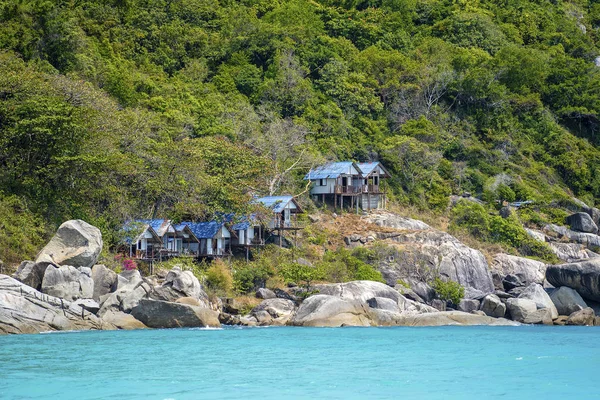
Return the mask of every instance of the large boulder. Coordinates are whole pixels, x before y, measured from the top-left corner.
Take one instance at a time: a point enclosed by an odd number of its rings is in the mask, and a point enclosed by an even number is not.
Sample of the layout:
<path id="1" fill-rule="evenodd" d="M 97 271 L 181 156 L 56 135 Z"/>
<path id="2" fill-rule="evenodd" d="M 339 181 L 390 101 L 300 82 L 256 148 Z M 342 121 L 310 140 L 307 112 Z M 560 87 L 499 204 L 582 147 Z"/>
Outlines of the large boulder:
<path id="1" fill-rule="evenodd" d="M 489 325 L 493 326 L 498 325 L 504 326 L 506 325 L 510 326 L 519 325 L 519 323 L 502 318 L 496 318 L 458 311 L 449 311 L 447 312 L 438 312 L 422 314 L 410 314 L 402 315 L 395 321 L 397 325 L 404 326 L 435 326 L 458 325 Z"/>
<path id="2" fill-rule="evenodd" d="M 457 307 L 458 311 L 467 312 L 465 313 L 470 313 L 479 309 L 480 303 L 478 300 L 470 299 L 462 299 L 459 303 Z"/>
<path id="3" fill-rule="evenodd" d="M 266 288 L 259 288 L 256 292 L 256 297 L 260 299 L 272 299 L 277 297 L 275 293 L 271 290 Z"/>
<path id="4" fill-rule="evenodd" d="M 122 311 L 128 313 L 144 298 L 148 298 L 153 291 L 153 288 L 147 283 L 143 281 L 136 283 L 126 285 L 107 295 L 101 297 L 100 309 L 98 312 L 98 316 L 103 316 L 110 311 Z"/>
<path id="5" fill-rule="evenodd" d="M 94 265 L 92 268 L 92 279 L 94 283 L 93 298 L 96 301 L 100 301 L 101 297 L 113 292 L 117 289 L 118 278 L 116 273 L 103 265 Z"/>
<path id="6" fill-rule="evenodd" d="M 23 261 L 19 266 L 16 272 L 13 277 L 23 283 L 37 290 L 41 290 L 41 286 L 46 266 L 45 264 L 39 264 L 32 261 Z"/>
<path id="7" fill-rule="evenodd" d="M 545 308 L 550 310 L 552 319 L 556 319 L 559 314 L 553 302 L 550 297 L 544 289 L 540 284 L 535 283 L 526 287 L 523 291 L 517 298 L 531 300 L 535 302 L 538 309 L 543 309 Z"/>
<path id="8" fill-rule="evenodd" d="M 370 326 L 374 324 L 368 315 L 366 303 L 352 299 L 347 299 L 336 296 L 321 294 L 308 297 L 300 306 L 294 316 L 290 319 L 290 324 L 296 326 L 328 327 L 351 326 Z"/>
<path id="9" fill-rule="evenodd" d="M 562 286 L 551 292 L 550 297 L 554 304 L 559 314 L 562 315 L 568 316 L 575 312 L 588 307 L 587 305 L 581 296 L 575 290 L 565 286 Z"/>
<path id="10" fill-rule="evenodd" d="M 435 298 L 436 294 L 435 290 L 428 284 L 414 279 L 408 279 L 407 281 L 411 288 L 424 302 L 429 303 Z"/>
<path id="11" fill-rule="evenodd" d="M 0 334 L 23 333 L 32 333 L 61 330 L 115 329 L 112 324 L 105 322 L 88 312 L 82 312 L 81 307 L 72 307 L 71 302 L 40 292 L 31 287 L 5 275 L 0 275 Z"/>
<path id="12" fill-rule="evenodd" d="M 550 242 L 549 245 L 553 253 L 561 260 L 570 263 L 588 259 L 591 258 L 589 251 L 584 248 L 584 246 L 578 243 L 572 243 Z"/>
<path id="13" fill-rule="evenodd" d="M 545 276 L 546 266 L 543 262 L 538 261 L 506 254 L 499 254 L 495 255 L 491 266 L 493 270 L 498 272 L 503 277 L 510 275 L 516 276 L 522 284 L 526 286 L 534 283 L 543 284 Z"/>
<path id="14" fill-rule="evenodd" d="M 600 238 L 597 234 L 581 232 L 577 232 L 569 229 L 565 227 L 552 224 L 549 224 L 544 227 L 544 231 L 550 235 L 554 235 L 561 239 L 568 239 L 569 241 L 578 243 L 583 245 L 592 250 L 600 249 Z"/>
<path id="15" fill-rule="evenodd" d="M 389 298 L 397 303 L 404 300 L 403 296 L 395 289 L 383 283 L 372 281 L 365 280 L 361 281 L 355 281 L 344 283 L 324 284 L 314 285 L 314 289 L 318 291 L 321 294 L 339 297 L 340 298 L 350 300 L 357 300 L 363 303 L 372 298 L 377 297 Z"/>
<path id="16" fill-rule="evenodd" d="M 53 265 L 48 265 L 46 269 L 42 283 L 42 292 L 60 298 L 71 301 L 81 298 L 93 298 L 94 283 L 91 276 L 91 269 L 84 267 L 78 269 L 72 266 L 63 266 L 57 267 Z"/>
<path id="17" fill-rule="evenodd" d="M 484 312 L 487 315 L 491 317 L 498 318 L 504 317 L 506 310 L 506 306 L 500 299 L 497 295 L 493 294 L 489 294 L 483 299 L 481 303 L 480 310 Z"/>
<path id="18" fill-rule="evenodd" d="M 369 216 L 368 221 L 380 227 L 386 228 L 390 228 L 398 230 L 427 230 L 432 228 L 429 225 L 421 221 L 404 217 L 387 211 L 380 210 L 372 212 Z"/>
<path id="19" fill-rule="evenodd" d="M 570 314 L 566 322 L 566 325 L 593 326 L 594 326 L 595 320 L 595 314 L 593 309 L 589 307 Z"/>
<path id="20" fill-rule="evenodd" d="M 372 213 L 365 219 L 367 223 L 383 228 L 378 231 L 369 233 L 380 239 L 393 243 L 398 250 L 397 255 L 384 260 L 376 267 L 390 286 L 394 286 L 401 279 L 407 281 L 407 279 L 421 277 L 429 271 L 439 272 L 442 276 L 457 282 L 466 287 L 471 287 L 487 294 L 493 292 L 493 284 L 486 260 L 482 253 L 466 246 L 454 237 L 444 232 L 436 230 L 421 221 L 409 219 L 386 211 L 378 211 Z"/>
<path id="21" fill-rule="evenodd" d="M 533 239 L 540 242 L 546 242 L 546 235 L 542 232 L 537 230 L 526 228 L 524 228 L 527 234 Z"/>
<path id="22" fill-rule="evenodd" d="M 205 307 L 209 307 L 209 301 L 208 296 L 204 291 L 198 280 L 191 271 L 184 271 L 179 267 L 174 267 L 167 275 L 163 284 L 159 287 L 155 287 L 151 296 L 153 299 L 167 301 L 174 301 L 181 297 L 190 297 L 198 299 L 203 303 Z"/>
<path id="23" fill-rule="evenodd" d="M 185 304 L 148 299 L 142 299 L 131 311 L 132 316 L 149 327 L 156 328 L 202 327 L 220 327 L 220 323 L 218 317 L 218 313 L 207 308 L 192 306 Z"/>
<path id="24" fill-rule="evenodd" d="M 411 232 L 377 232 L 378 239 L 391 241 L 398 249 L 398 256 L 391 260 L 385 260 L 375 267 L 382 273 L 387 283 L 391 285 L 396 283 L 400 279 L 406 280 L 408 278 L 424 274 L 428 271 L 435 271 L 444 278 L 455 281 L 465 287 L 470 287 L 486 294 L 493 292 L 494 288 L 492 279 L 486 259 L 480 251 L 468 247 L 452 236 L 444 232 L 431 229 Z"/>
<path id="25" fill-rule="evenodd" d="M 125 313 L 120 311 L 110 311 L 105 313 L 102 320 L 114 325 L 119 329 L 128 330 L 142 329 L 146 329 L 148 327 L 145 325 L 130 314 Z"/>
<path id="26" fill-rule="evenodd" d="M 388 311 L 398 313 L 402 310 L 399 309 L 398 303 L 393 300 L 388 298 L 379 297 L 375 297 L 366 301 L 370 308 Z"/>
<path id="27" fill-rule="evenodd" d="M 288 321 L 296 309 L 296 306 L 294 302 L 290 300 L 278 298 L 269 298 L 271 299 L 266 299 L 257 306 L 251 311 L 251 315 L 255 316 L 260 323 L 261 321 L 261 313 L 267 313 L 270 318 L 269 323 L 275 325 L 285 325 Z"/>
<path id="28" fill-rule="evenodd" d="M 103 245 L 101 233 L 99 229 L 81 220 L 70 220 L 61 225 L 54 236 L 38 255 L 36 262 L 46 266 L 50 264 L 61 265 L 71 265 L 77 267 L 84 267 L 91 268 L 97 261 Z"/>
<path id="29" fill-rule="evenodd" d="M 600 258 L 594 258 L 588 261 L 566 264 L 548 266 L 546 273 L 546 280 L 555 287 L 566 286 L 576 290 L 583 298 L 595 301 L 600 301 Z"/>
<path id="30" fill-rule="evenodd" d="M 538 324 L 542 323 L 547 324 L 552 324 L 552 315 L 550 309 L 538 309 L 536 302 L 532 300 L 521 298 L 511 298 L 506 300 L 506 305 L 512 319 L 518 322 L 529 324 Z"/>
<path id="31" fill-rule="evenodd" d="M 589 214 L 584 212 L 578 212 L 567 217 L 566 221 L 569 225 L 572 230 L 580 232 L 598 234 L 598 228 Z"/>

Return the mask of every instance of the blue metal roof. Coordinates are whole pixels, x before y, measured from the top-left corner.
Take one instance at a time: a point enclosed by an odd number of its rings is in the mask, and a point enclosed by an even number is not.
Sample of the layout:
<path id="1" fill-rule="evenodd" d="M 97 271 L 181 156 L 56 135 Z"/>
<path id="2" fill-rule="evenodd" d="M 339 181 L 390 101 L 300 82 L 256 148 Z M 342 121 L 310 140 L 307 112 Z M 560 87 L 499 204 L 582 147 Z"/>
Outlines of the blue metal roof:
<path id="1" fill-rule="evenodd" d="M 281 213 L 285 207 L 289 202 L 293 200 L 293 196 L 287 195 L 289 196 L 268 196 L 257 199 L 256 201 L 262 203 L 266 207 L 272 209 L 276 213 Z"/>
<path id="2" fill-rule="evenodd" d="M 379 164 L 379 162 L 369 162 L 367 163 L 357 163 L 358 166 L 365 176 L 371 173 Z"/>
<path id="3" fill-rule="evenodd" d="M 355 166 L 357 165 L 350 161 L 346 161 L 342 162 L 332 162 L 315 168 L 310 171 L 304 178 L 304 180 L 314 180 L 321 179 L 336 178 L 343 174 L 348 174 L 349 169 L 354 165 Z M 358 168 L 359 175 L 362 172 L 360 168 Z"/>
<path id="4" fill-rule="evenodd" d="M 160 237 L 164 236 L 164 235 L 167 231 L 170 222 L 169 220 L 161 219 L 142 219 L 134 221 L 136 222 L 146 224 L 153 228 L 154 230 L 158 235 Z"/>
<path id="5" fill-rule="evenodd" d="M 140 220 L 131 221 L 127 222 L 123 225 L 122 230 L 127 234 L 123 239 L 123 243 L 127 244 L 129 245 L 138 240 L 143 233 L 147 230 L 159 240 L 159 237 L 154 228 L 149 224 Z M 137 233 L 137 236 L 135 238 L 130 235 L 132 233 Z M 139 230 L 137 229 L 141 229 L 140 231 L 134 232 L 134 230 Z"/>
<path id="6" fill-rule="evenodd" d="M 250 222 L 246 221 L 247 222 L 241 222 L 232 226 L 232 230 L 244 230 L 248 229 L 251 225 Z"/>
<path id="7" fill-rule="evenodd" d="M 189 227 L 193 234 L 199 239 L 207 239 L 212 238 L 219 232 L 223 225 L 223 222 L 211 221 L 209 222 L 183 222 L 177 225 L 176 230 L 181 230 L 177 227 L 181 227 L 185 225 Z"/>

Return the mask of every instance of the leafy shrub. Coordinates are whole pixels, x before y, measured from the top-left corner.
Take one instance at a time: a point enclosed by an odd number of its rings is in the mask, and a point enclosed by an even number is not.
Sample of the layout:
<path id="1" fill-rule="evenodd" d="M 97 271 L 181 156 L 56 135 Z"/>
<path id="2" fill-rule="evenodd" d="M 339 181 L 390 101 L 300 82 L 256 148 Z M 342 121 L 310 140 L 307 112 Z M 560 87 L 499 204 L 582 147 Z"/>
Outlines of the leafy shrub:
<path id="1" fill-rule="evenodd" d="M 32 259 L 40 249 L 43 244 L 45 227 L 41 219 L 37 217 L 29 210 L 24 202 L 15 196 L 11 196 L 2 198 L 0 192 L 0 259 L 7 263 L 17 263 L 25 259 Z"/>
<path id="2" fill-rule="evenodd" d="M 446 301 L 450 301 L 453 305 L 458 305 L 464 296 L 464 287 L 458 283 L 450 280 L 444 281 L 438 277 L 433 281 L 432 287 L 436 292 L 441 300 Z"/>
<path id="3" fill-rule="evenodd" d="M 312 282 L 323 279 L 324 277 L 323 270 L 317 266 L 307 265 L 293 262 L 280 265 L 278 269 L 280 273 L 284 278 L 286 282 L 293 282 L 303 286 L 307 289 L 309 289 Z"/>
<path id="4" fill-rule="evenodd" d="M 517 249 L 522 255 L 537 257 L 547 261 L 555 261 L 556 257 L 546 243 L 536 241 L 529 236 L 519 221 L 514 215 L 507 218 L 503 218 L 497 215 L 490 215 L 481 205 L 462 201 L 455 206 L 452 212 L 452 224 L 453 229 L 459 228 L 467 231 L 474 236 L 481 240 L 494 243 L 499 243 Z"/>
<path id="5" fill-rule="evenodd" d="M 233 277 L 230 268 L 221 260 L 214 260 L 205 273 L 205 281 L 208 288 L 217 293 L 223 295 L 227 295 L 231 293 L 233 289 Z"/>
<path id="6" fill-rule="evenodd" d="M 241 293 L 250 293 L 261 287 L 265 286 L 266 282 L 270 277 L 274 276 L 275 272 L 273 268 L 262 263 L 251 263 L 247 264 L 241 264 L 235 267 L 233 274 L 233 286 L 235 290 Z"/>
<path id="7" fill-rule="evenodd" d="M 364 262 L 361 258 L 368 260 L 376 257 L 375 253 L 371 250 L 355 250 L 353 253 L 343 247 L 333 252 L 326 253 L 324 257 L 322 267 L 324 271 L 324 279 L 333 282 L 342 282 L 356 280 L 370 280 L 380 282 L 385 282 L 380 272 L 376 270 L 373 266 Z"/>

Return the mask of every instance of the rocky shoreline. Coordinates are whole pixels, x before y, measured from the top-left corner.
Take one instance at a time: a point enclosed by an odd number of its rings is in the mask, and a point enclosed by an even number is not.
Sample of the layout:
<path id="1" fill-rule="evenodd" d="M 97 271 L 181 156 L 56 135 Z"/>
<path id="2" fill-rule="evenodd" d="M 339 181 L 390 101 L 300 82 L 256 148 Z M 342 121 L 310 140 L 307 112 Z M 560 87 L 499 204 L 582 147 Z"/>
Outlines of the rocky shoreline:
<path id="1" fill-rule="evenodd" d="M 160 271 L 156 276 L 144 277 L 136 270 L 124 271 L 118 274 L 103 265 L 96 264 L 102 247 L 102 239 L 98 229 L 80 220 L 66 221 L 34 261 L 23 261 L 14 276 L 0 275 L 0 334 L 11 334 L 74 330 L 103 330 L 188 327 L 218 327 L 222 325 L 338 327 L 349 326 L 519 325 L 524 324 L 569 325 L 600 325 L 600 317 L 596 317 L 600 295 L 600 258 L 592 258 L 572 263 L 548 266 L 538 261 L 502 254 L 496 255 L 490 267 L 480 251 L 469 248 L 448 234 L 433 229 L 421 222 L 400 217 L 388 213 L 370 216 L 369 223 L 385 229 L 369 235 L 408 246 L 419 258 L 436 260 L 443 276 L 466 286 L 465 298 L 454 309 L 448 308 L 451 304 L 440 300 L 433 289 L 424 282 L 413 280 L 404 285 L 396 284 L 399 269 L 406 267 L 407 260 L 389 261 L 380 268 L 388 283 L 365 281 L 313 285 L 309 290 L 295 286 L 282 289 L 259 288 L 255 296 L 263 301 L 247 313 L 235 299 L 209 297 L 193 273 L 176 267 L 169 271 Z M 369 242 L 360 238 L 347 238 L 346 244 Z"/>

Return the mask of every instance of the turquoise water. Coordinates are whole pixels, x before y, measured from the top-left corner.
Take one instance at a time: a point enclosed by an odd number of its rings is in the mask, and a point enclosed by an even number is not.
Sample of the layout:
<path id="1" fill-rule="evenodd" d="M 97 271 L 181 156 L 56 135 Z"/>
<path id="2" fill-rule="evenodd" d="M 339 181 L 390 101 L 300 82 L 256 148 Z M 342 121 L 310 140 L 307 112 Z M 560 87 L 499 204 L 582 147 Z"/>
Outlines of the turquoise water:
<path id="1" fill-rule="evenodd" d="M 600 364 L 600 328 L 527 326 L 523 327 L 330 328 L 256 328 L 212 330 L 189 329 L 134 331 L 74 332 L 34 335 L 0 336 L 0 399 L 227 399 L 336 398 L 343 399 L 366 398 L 524 398 L 599 398 L 600 392 L 596 381 Z"/>

